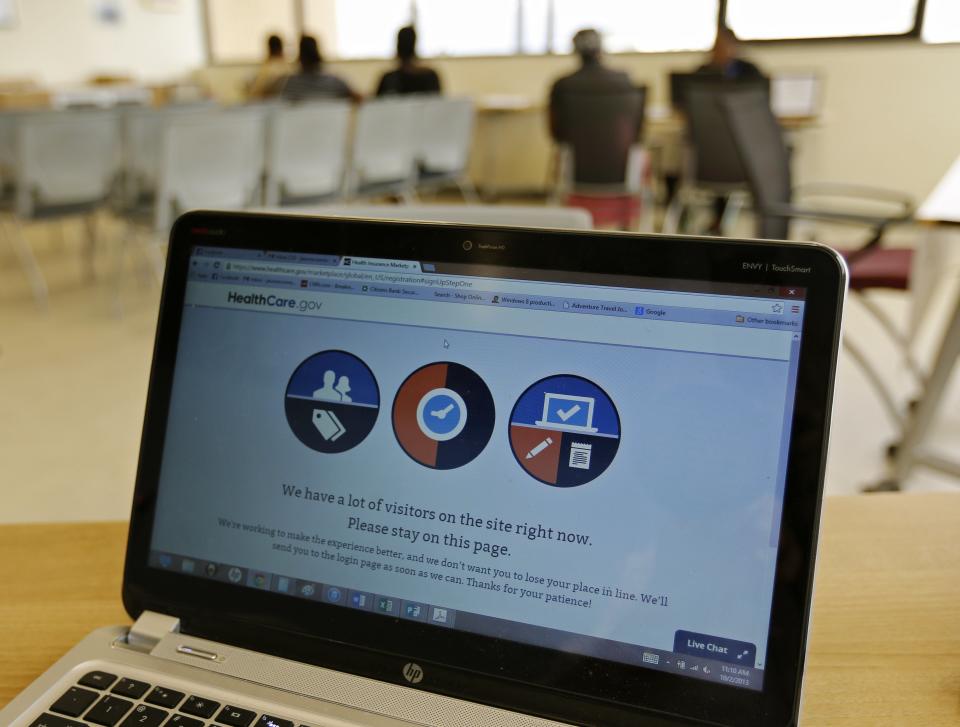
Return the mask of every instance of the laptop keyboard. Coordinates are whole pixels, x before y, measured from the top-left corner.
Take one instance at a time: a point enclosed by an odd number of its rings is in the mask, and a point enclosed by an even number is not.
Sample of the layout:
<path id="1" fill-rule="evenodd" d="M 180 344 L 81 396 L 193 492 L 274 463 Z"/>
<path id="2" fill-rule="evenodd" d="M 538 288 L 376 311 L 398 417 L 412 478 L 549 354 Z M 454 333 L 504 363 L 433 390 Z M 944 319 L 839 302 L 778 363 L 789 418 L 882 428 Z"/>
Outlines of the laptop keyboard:
<path id="1" fill-rule="evenodd" d="M 30 727 L 219 727 L 297 727 L 293 721 L 233 705 L 220 703 L 207 698 L 128 678 L 120 678 L 116 675 L 101 671 L 93 671 L 82 677 L 50 706 L 45 713 L 32 722 Z"/>

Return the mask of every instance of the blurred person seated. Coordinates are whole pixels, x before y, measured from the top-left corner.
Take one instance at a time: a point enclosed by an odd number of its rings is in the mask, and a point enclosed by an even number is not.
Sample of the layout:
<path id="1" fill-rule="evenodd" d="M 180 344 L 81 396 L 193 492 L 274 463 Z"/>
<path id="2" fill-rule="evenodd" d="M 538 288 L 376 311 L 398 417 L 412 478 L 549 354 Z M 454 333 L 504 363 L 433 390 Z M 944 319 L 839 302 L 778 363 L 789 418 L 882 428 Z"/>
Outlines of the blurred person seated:
<path id="1" fill-rule="evenodd" d="M 377 96 L 423 93 L 441 93 L 441 83 L 438 75 L 434 70 L 419 63 L 416 52 L 417 35 L 414 26 L 405 26 L 398 31 L 396 55 L 398 63 L 398 68 L 383 74 L 380 80 L 376 92 Z"/>
<path id="2" fill-rule="evenodd" d="M 267 55 L 248 87 L 248 96 L 252 99 L 260 99 L 272 97 L 277 95 L 284 79 L 290 74 L 290 67 L 285 58 L 283 39 L 274 33 L 267 38 Z"/>
<path id="3" fill-rule="evenodd" d="M 710 79 L 733 82 L 742 81 L 762 81 L 767 77 L 755 64 L 741 57 L 738 37 L 729 27 L 721 26 L 718 30 L 716 38 L 707 63 L 699 67 L 695 73 Z M 718 194 L 713 201 L 713 218 L 706 233 L 712 235 L 719 235 L 723 216 L 727 205 L 727 197 Z M 672 184 L 668 183 L 670 198 L 676 186 L 676 179 Z"/>
<path id="4" fill-rule="evenodd" d="M 696 73 L 731 81 L 750 80 L 763 80 L 765 76 L 758 66 L 740 56 L 739 41 L 734 32 L 726 26 L 721 26 L 718 30 L 714 45 L 710 53 L 708 61 L 697 69 Z"/>
<path id="5" fill-rule="evenodd" d="M 550 128 L 553 139 L 561 143 L 568 140 L 563 128 L 563 123 L 558 112 L 565 98 L 581 98 L 585 95 L 594 94 L 610 95 L 620 93 L 634 93 L 635 86 L 625 72 L 610 68 L 603 64 L 602 53 L 602 39 L 598 31 L 591 29 L 582 29 L 575 34 L 573 40 L 574 52 L 580 57 L 581 65 L 578 70 L 555 81 L 550 90 Z M 637 130 L 642 127 L 642 118 L 637 118 Z"/>
<path id="6" fill-rule="evenodd" d="M 300 38 L 299 49 L 299 71 L 287 77 L 283 82 L 280 94 L 284 100 L 293 101 L 332 99 L 349 99 L 360 102 L 361 96 L 356 92 L 340 77 L 323 71 L 323 60 L 316 37 L 305 35 Z"/>
<path id="7" fill-rule="evenodd" d="M 602 58 L 602 38 L 596 30 L 586 29 L 577 32 L 573 39 L 574 50 L 580 58 L 581 66 L 577 71 L 555 81 L 550 92 L 550 131 L 557 144 L 555 196 L 568 205 L 588 209 L 597 227 L 614 225 L 621 229 L 634 229 L 642 214 L 643 181 L 646 171 L 646 156 L 639 144 L 647 89 L 635 85 L 626 73 L 604 66 Z"/>

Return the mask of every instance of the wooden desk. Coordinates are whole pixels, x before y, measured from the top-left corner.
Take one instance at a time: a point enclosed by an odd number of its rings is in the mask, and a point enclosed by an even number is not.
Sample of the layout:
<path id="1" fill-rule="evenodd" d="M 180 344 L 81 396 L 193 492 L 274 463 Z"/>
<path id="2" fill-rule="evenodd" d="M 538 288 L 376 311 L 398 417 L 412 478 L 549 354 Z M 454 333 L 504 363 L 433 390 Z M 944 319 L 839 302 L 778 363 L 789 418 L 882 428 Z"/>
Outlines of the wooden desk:
<path id="1" fill-rule="evenodd" d="M 960 719 L 960 493 L 910 495 L 894 494 L 830 498 L 825 509 L 810 653 L 808 657 L 803 724 L 824 727 L 843 725 L 957 727 Z M 95 627 L 126 622 L 119 596 L 125 524 L 97 524 L 2 526 L 0 532 L 0 707 L 8 701 L 84 635 Z"/>
<path id="2" fill-rule="evenodd" d="M 521 194 L 533 191 L 551 192 L 556 184 L 555 148 L 549 133 L 547 96 L 531 96 L 506 94 L 477 96 L 475 101 L 478 118 L 475 133 L 475 152 L 471 160 L 471 178 L 487 199 L 495 199 L 506 194 Z M 686 131 L 686 119 L 670 107 L 648 103 L 642 141 L 644 146 L 654 152 L 656 174 L 680 171 Z M 780 122 L 789 133 L 796 134 L 817 125 L 820 118 L 805 116 L 780 117 Z"/>

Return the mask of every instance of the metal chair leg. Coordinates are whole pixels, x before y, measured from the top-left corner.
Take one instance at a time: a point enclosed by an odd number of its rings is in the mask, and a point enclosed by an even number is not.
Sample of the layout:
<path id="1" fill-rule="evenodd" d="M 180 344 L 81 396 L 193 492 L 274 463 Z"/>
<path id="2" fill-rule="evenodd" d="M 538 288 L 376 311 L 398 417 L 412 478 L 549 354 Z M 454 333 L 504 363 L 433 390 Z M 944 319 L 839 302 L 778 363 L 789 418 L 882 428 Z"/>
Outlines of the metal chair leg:
<path id="1" fill-rule="evenodd" d="M 403 204 L 414 204 L 419 201 L 419 197 L 415 188 L 411 186 L 403 188 L 397 195 Z"/>
<path id="2" fill-rule="evenodd" d="M 946 329 L 932 369 L 917 405 L 911 414 L 903 430 L 903 437 L 897 447 L 893 467 L 893 478 L 898 482 L 902 482 L 915 464 L 923 464 L 954 475 L 960 474 L 960 464 L 953 462 L 948 463 L 940 458 L 922 451 L 923 442 L 936 415 L 953 370 L 960 359 L 960 295 Z"/>
<path id="3" fill-rule="evenodd" d="M 95 258 L 97 242 L 97 227 L 96 212 L 91 212 L 83 217 L 84 233 L 85 239 L 84 262 L 87 280 L 90 281 L 94 280 L 96 276 L 95 265 Z"/>
<path id="4" fill-rule="evenodd" d="M 897 429 L 903 426 L 903 418 L 896 403 L 877 372 L 858 346 L 850 340 L 848 336 L 843 337 L 843 346 L 867 378 Z"/>
<path id="5" fill-rule="evenodd" d="M 124 275 L 123 275 L 127 254 L 135 243 L 136 232 L 133 224 L 124 220 L 121 235 L 115 250 L 113 271 L 111 276 L 113 280 L 113 302 L 115 315 L 119 318 L 123 316 L 124 312 L 122 293 Z"/>
<path id="6" fill-rule="evenodd" d="M 676 190 L 672 199 L 665 212 L 661 227 L 661 232 L 667 234 L 678 234 L 680 223 L 685 205 L 685 192 L 682 187 Z"/>
<path id="7" fill-rule="evenodd" d="M 638 227 L 639 231 L 645 233 L 654 233 L 655 196 L 651 187 L 646 184 L 642 187 L 640 197 L 641 201 L 640 216 Z"/>
<path id="8" fill-rule="evenodd" d="M 885 311 L 881 308 L 864 293 L 860 293 L 855 296 L 860 303 L 874 318 L 881 326 L 888 335 L 898 346 L 902 351 L 905 363 L 908 369 L 918 382 L 924 382 L 925 374 L 911 353 L 908 338 L 897 327 Z"/>
<path id="9" fill-rule="evenodd" d="M 741 212 L 744 207 L 747 200 L 747 195 L 743 192 L 731 192 L 728 196 L 718 227 L 721 234 L 726 237 L 733 237 L 733 230 L 739 218 Z"/>
<path id="10" fill-rule="evenodd" d="M 164 249 L 166 238 L 164 234 L 158 231 L 152 231 L 149 235 L 144 247 L 144 250 L 157 283 L 162 284 L 164 275 L 166 260 Z"/>
<path id="11" fill-rule="evenodd" d="M 481 202 L 480 197 L 472 181 L 465 174 L 457 179 L 456 184 L 466 204 L 478 204 Z"/>
<path id="12" fill-rule="evenodd" d="M 47 283 L 29 242 L 24 235 L 21 223 L 17 221 L 11 222 L 7 221 L 3 224 L 12 233 L 3 235 L 8 238 L 30 283 L 36 303 L 42 310 L 47 307 L 49 299 L 49 291 Z"/>

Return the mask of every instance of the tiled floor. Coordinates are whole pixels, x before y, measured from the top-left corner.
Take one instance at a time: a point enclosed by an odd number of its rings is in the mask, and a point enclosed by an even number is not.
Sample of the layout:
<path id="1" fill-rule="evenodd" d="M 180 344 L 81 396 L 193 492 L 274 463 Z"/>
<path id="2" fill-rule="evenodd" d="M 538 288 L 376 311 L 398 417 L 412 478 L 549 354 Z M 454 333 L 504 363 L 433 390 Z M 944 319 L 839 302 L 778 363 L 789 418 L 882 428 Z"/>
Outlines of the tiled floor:
<path id="1" fill-rule="evenodd" d="M 0 522 L 55 520 L 121 519 L 127 516 L 130 505 L 158 300 L 158 288 L 128 271 L 121 292 L 123 316 L 117 314 L 116 284 L 110 275 L 111 247 L 99 252 L 97 281 L 83 280 L 79 229 L 68 228 L 62 238 L 35 229 L 36 247 L 53 292 L 48 311 L 36 309 L 15 259 L 0 239 Z M 850 493 L 884 475 L 883 451 L 895 432 L 863 377 L 846 355 L 841 358 L 827 486 L 828 493 Z M 911 395 L 910 382 L 893 351 L 855 300 L 848 307 L 846 329 L 897 385 L 902 400 Z M 960 381 L 954 380 L 933 437 L 945 451 L 960 459 Z M 960 269 L 955 260 L 950 272 L 954 282 L 939 290 L 917 351 L 928 354 L 960 281 Z M 960 486 L 942 476 L 919 470 L 909 480 L 907 489 L 953 488 L 960 492 Z M 897 319 L 905 319 L 909 300 L 902 294 L 884 294 L 877 299 Z"/>

